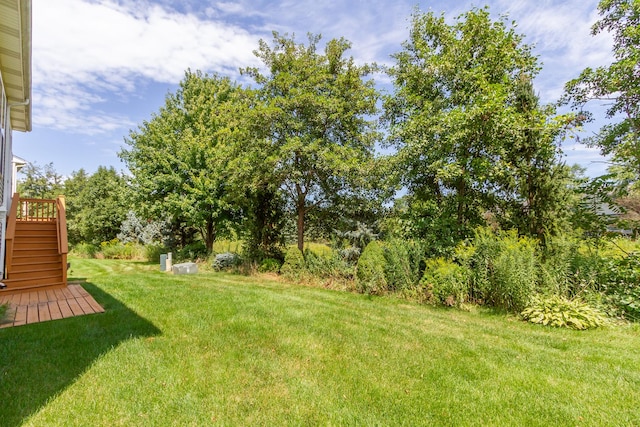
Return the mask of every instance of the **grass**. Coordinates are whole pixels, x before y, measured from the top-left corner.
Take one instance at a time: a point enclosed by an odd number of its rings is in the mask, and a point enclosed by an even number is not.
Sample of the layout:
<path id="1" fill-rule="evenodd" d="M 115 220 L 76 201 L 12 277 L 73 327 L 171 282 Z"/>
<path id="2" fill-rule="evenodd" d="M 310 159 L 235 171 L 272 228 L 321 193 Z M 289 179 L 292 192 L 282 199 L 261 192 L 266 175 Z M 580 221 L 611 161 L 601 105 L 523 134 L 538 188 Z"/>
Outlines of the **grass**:
<path id="1" fill-rule="evenodd" d="M 148 264 L 110 260 L 73 260 L 71 276 L 88 278 L 86 288 L 106 309 L 106 313 L 0 330 L 0 397 L 3 403 L 0 425 L 57 426 L 346 425 L 581 425 L 640 425 L 640 351 L 640 328 L 636 325 L 605 328 L 582 332 L 531 325 L 508 316 L 424 307 L 393 298 L 378 298 L 218 273 L 183 276 L 164 275 Z"/>
<path id="2" fill-rule="evenodd" d="M 8 305 L 6 304 L 0 304 L 0 321 L 4 320 L 5 317 L 8 309 Z"/>

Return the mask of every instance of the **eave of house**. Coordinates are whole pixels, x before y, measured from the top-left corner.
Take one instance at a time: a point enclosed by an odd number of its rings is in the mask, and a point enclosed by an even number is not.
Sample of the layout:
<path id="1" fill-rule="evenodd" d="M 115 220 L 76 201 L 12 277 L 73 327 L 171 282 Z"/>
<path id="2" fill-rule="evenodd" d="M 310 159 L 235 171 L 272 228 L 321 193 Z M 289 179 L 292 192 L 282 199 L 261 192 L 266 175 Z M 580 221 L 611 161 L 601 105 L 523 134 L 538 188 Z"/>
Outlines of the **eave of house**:
<path id="1" fill-rule="evenodd" d="M 8 104 L 11 105 L 10 118 L 12 129 L 20 131 L 30 131 L 32 126 L 31 119 L 31 54 L 32 35 L 31 23 L 32 17 L 31 0 L 0 0 L 0 72 L 6 95 Z"/>

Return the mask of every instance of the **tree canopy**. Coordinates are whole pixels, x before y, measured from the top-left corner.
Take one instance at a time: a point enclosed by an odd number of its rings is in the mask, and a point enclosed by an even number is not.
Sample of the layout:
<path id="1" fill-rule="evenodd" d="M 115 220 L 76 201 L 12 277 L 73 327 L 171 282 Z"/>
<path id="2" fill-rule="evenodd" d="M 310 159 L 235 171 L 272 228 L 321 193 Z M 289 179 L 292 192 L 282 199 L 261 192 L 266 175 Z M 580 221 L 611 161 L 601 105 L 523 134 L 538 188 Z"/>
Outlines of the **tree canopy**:
<path id="1" fill-rule="evenodd" d="M 242 71 L 252 77 L 258 85 L 256 106 L 251 115 L 256 134 L 251 152 L 256 156 L 250 162 L 259 158 L 265 175 L 259 176 L 281 188 L 296 214 L 298 248 L 303 249 L 306 218 L 310 212 L 339 204 L 339 200 L 356 195 L 364 182 L 362 171 L 373 162 L 375 144 L 378 135 L 372 115 L 376 113 L 377 92 L 373 81 L 364 79 L 375 69 L 368 65 L 356 65 L 352 57 L 344 56 L 351 45 L 346 39 L 334 39 L 327 42 L 323 53 L 319 52 L 320 35 L 309 35 L 307 45 L 296 43 L 294 38 L 274 32 L 272 46 L 262 39 L 255 54 L 266 66 L 269 74 L 263 74 L 258 68 L 248 68 Z"/>
<path id="2" fill-rule="evenodd" d="M 209 251 L 217 235 L 226 231 L 234 216 L 234 208 L 230 203 L 230 195 L 228 189 L 228 149 L 234 137 L 234 126 L 233 105 L 239 95 L 240 88 L 228 78 L 196 72 L 187 71 L 176 93 L 167 95 L 164 107 L 136 130 L 132 131 L 125 141 L 129 148 L 121 151 L 120 155 L 127 165 L 133 176 L 135 200 L 140 210 L 154 219 L 161 219 L 168 216 L 198 230 Z"/>
<path id="3" fill-rule="evenodd" d="M 537 60 L 519 34 L 503 20 L 492 21 L 487 8 L 472 10 L 458 17 L 453 24 L 448 24 L 443 16 L 417 12 L 413 17 L 409 40 L 404 43 L 402 51 L 394 55 L 397 64 L 390 70 L 396 91 L 385 99 L 386 119 L 390 126 L 389 143 L 398 149 L 395 167 L 414 199 L 411 210 L 422 210 L 427 217 L 431 235 L 437 229 L 441 238 L 454 242 L 469 235 L 473 228 L 485 222 L 485 214 L 492 213 L 522 229 L 538 232 L 537 225 L 520 226 L 517 216 L 523 212 L 540 213 L 534 202 L 545 192 L 556 191 L 548 184 L 552 179 L 559 156 L 555 138 L 559 136 L 562 120 L 553 120 L 554 110 L 540 109 L 529 82 L 539 70 Z"/>

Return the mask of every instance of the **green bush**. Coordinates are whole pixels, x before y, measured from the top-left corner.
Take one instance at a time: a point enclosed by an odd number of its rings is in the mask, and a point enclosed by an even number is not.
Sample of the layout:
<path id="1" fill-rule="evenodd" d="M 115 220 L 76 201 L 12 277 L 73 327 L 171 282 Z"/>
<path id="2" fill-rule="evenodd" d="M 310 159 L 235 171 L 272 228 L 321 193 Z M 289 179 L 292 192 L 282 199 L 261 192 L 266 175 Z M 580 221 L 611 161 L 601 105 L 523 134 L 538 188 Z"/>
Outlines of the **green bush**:
<path id="1" fill-rule="evenodd" d="M 290 279 L 297 280 L 301 278 L 306 272 L 305 262 L 304 257 L 301 251 L 295 246 L 290 246 L 287 250 L 285 254 L 284 262 L 280 270 L 281 274 Z"/>
<path id="2" fill-rule="evenodd" d="M 257 271 L 265 273 L 267 272 L 278 273 L 281 267 L 281 263 L 278 259 L 272 258 L 266 258 L 261 261 Z"/>
<path id="3" fill-rule="evenodd" d="M 454 262 L 440 258 L 427 260 L 423 276 L 421 280 L 421 284 L 427 294 L 427 300 L 436 303 L 442 304 L 448 306 L 459 306 L 467 301 L 470 288 L 471 273 L 467 266 L 462 266 Z"/>
<path id="4" fill-rule="evenodd" d="M 138 244 L 132 243 L 128 243 L 124 244 L 117 239 L 113 239 L 110 241 L 100 243 L 100 254 L 106 259 L 140 260 L 145 258 L 145 254 L 144 247 Z"/>
<path id="5" fill-rule="evenodd" d="M 92 244 L 88 243 L 78 243 L 71 248 L 71 254 L 77 257 L 82 258 L 94 258 L 99 251 L 98 247 Z"/>
<path id="6" fill-rule="evenodd" d="M 332 250 L 328 251 L 317 252 L 309 250 L 305 250 L 305 263 L 306 271 L 313 276 L 319 278 L 349 279 L 353 278 L 354 272 L 354 267 L 344 260 L 338 252 Z"/>
<path id="7" fill-rule="evenodd" d="M 636 285 L 623 288 L 618 288 L 614 291 L 603 295 L 602 301 L 611 312 L 612 315 L 621 318 L 636 322 L 640 322 L 640 287 Z"/>
<path id="8" fill-rule="evenodd" d="M 387 290 L 387 285 L 385 275 L 385 270 L 386 262 L 382 245 L 377 241 L 371 241 L 365 248 L 357 263 L 356 272 L 356 288 L 359 292 L 367 294 L 380 294 Z"/>
<path id="9" fill-rule="evenodd" d="M 495 261 L 494 268 L 493 285 L 489 294 L 490 300 L 494 306 L 511 311 L 520 311 L 525 308 L 535 293 L 539 272 L 536 254 L 536 241 L 527 237 L 518 238 L 514 232 L 505 234 L 502 238 L 502 249 Z"/>
<path id="10" fill-rule="evenodd" d="M 384 253 L 386 262 L 385 267 L 385 276 L 387 284 L 387 288 L 392 291 L 401 291 L 414 288 L 419 284 L 424 266 L 424 251 L 422 246 L 418 242 L 399 239 L 391 239 L 384 244 Z"/>
<path id="11" fill-rule="evenodd" d="M 607 322 L 607 318 L 602 312 L 584 302 L 577 299 L 570 300 L 556 295 L 545 297 L 537 297 L 533 298 L 529 306 L 524 309 L 521 313 L 522 318 L 530 322 L 555 327 L 564 327 L 572 329 L 582 330 L 604 326 Z"/>
<path id="12" fill-rule="evenodd" d="M 530 238 L 523 237 L 519 238 L 514 230 L 497 234 L 488 229 L 478 229 L 473 243 L 475 247 L 474 253 L 470 258 L 470 264 L 474 271 L 472 295 L 475 300 L 484 302 L 492 306 L 519 313 L 528 303 L 530 298 L 535 294 L 539 277 L 539 265 L 536 250 L 537 242 Z"/>
<path id="13" fill-rule="evenodd" d="M 148 244 L 144 246 L 145 258 L 148 262 L 159 263 L 160 259 L 160 255 L 169 252 L 167 248 L 160 244 Z"/>
<path id="14" fill-rule="evenodd" d="M 202 241 L 196 241 L 186 245 L 182 248 L 177 250 L 175 254 L 176 260 L 183 261 L 187 261 L 204 260 L 208 257 L 208 252 L 205 243 Z"/>
<path id="15" fill-rule="evenodd" d="M 579 251 L 579 241 L 568 235 L 560 235 L 558 236 L 549 236 L 546 240 L 546 245 L 540 250 L 540 257 L 539 288 L 542 293 L 549 295 L 569 295 L 578 285 L 579 280 L 575 274 L 576 271 L 574 267 L 578 259 Z"/>

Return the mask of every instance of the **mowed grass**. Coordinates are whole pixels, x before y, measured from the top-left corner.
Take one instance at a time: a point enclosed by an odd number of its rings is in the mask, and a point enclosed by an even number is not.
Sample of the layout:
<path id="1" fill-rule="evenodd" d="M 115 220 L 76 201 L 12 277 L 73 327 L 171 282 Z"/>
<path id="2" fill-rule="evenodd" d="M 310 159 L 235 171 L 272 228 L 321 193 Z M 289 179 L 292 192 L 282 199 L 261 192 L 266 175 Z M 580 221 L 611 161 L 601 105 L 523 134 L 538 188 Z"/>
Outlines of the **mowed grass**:
<path id="1" fill-rule="evenodd" d="M 371 297 L 220 273 L 174 276 L 158 272 L 156 266 L 124 261 L 73 259 L 71 276 L 87 278 L 86 287 L 106 309 L 106 313 L 0 330 L 0 424 L 8 426 L 117 426 L 302 425 L 490 425 L 565 426 L 640 425 L 640 329 L 636 325 L 606 328 L 584 332 L 548 328 L 527 324 L 508 316 L 431 308 L 392 298 Z"/>

